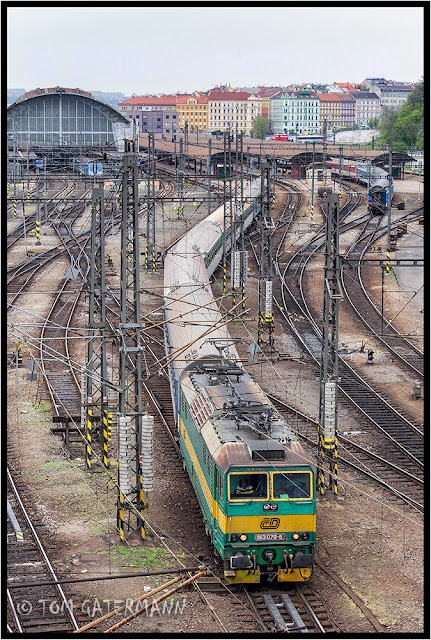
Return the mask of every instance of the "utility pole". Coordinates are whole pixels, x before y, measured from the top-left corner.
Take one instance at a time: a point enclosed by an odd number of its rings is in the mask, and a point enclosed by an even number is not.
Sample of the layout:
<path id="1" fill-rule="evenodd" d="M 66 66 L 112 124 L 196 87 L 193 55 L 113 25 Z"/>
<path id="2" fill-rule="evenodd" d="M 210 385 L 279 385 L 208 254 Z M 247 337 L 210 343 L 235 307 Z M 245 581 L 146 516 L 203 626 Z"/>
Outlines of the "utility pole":
<path id="1" fill-rule="evenodd" d="M 223 240 L 222 244 L 223 250 L 223 293 L 225 296 L 227 289 L 227 235 L 226 233 L 228 216 L 227 209 L 227 158 L 228 140 L 229 132 L 224 131 L 223 136 L 224 163 L 223 174 Z"/>
<path id="2" fill-rule="evenodd" d="M 245 287 L 247 275 L 247 255 L 245 249 L 245 243 L 243 219 L 243 164 L 242 160 L 243 152 L 242 137 L 238 137 L 238 126 L 236 129 L 235 152 L 236 163 L 235 168 L 235 198 L 232 243 L 231 264 L 231 280 L 233 295 L 233 307 L 236 303 L 236 294 L 240 291 L 242 302 L 242 309 L 245 310 Z M 240 251 L 236 247 L 236 238 L 239 225 L 239 229 Z"/>
<path id="3" fill-rule="evenodd" d="M 209 139 L 208 148 L 207 168 L 208 176 L 208 215 L 210 215 L 211 209 L 211 138 Z"/>
<path id="4" fill-rule="evenodd" d="M 183 144 L 183 140 L 184 139 L 180 138 L 179 145 L 179 164 L 177 172 L 177 191 L 179 194 L 179 203 L 177 206 L 177 219 L 184 219 L 184 205 L 183 200 L 184 178 L 184 163 Z"/>
<path id="5" fill-rule="evenodd" d="M 260 239 L 261 243 L 258 297 L 259 302 L 258 309 L 258 346 L 263 349 L 264 343 L 264 332 L 268 331 L 268 343 L 272 352 L 274 345 L 274 329 L 272 284 L 273 270 L 272 247 L 272 236 L 274 225 L 271 214 L 270 175 L 270 163 L 261 163 L 261 209 L 259 221 L 260 225 Z"/>
<path id="6" fill-rule="evenodd" d="M 41 245 L 40 238 L 40 227 L 41 223 L 40 216 L 40 212 L 39 189 L 39 169 L 37 166 L 36 171 L 36 219 L 35 223 L 36 225 L 35 231 L 36 241 L 35 245 Z"/>
<path id="7" fill-rule="evenodd" d="M 147 500 L 142 488 L 141 453 L 142 435 L 142 352 L 144 348 L 141 342 L 140 307 L 138 198 L 137 159 L 133 142 L 126 139 L 122 170 L 122 206 L 121 239 L 120 322 L 119 327 L 121 333 L 120 356 L 119 433 L 119 473 L 118 477 L 119 491 L 117 509 L 117 525 L 121 539 L 125 540 L 125 511 L 128 511 L 127 528 L 132 529 L 131 520 L 136 521 L 136 525 L 140 530 L 141 537 L 145 539 L 144 518 L 144 511 L 147 507 Z"/>
<path id="8" fill-rule="evenodd" d="M 324 139 L 323 150 L 323 169 L 324 185 L 324 189 L 326 193 L 327 185 L 327 175 L 326 177 L 327 169 L 327 120 L 325 116 L 324 120 L 323 131 Z"/>
<path id="9" fill-rule="evenodd" d="M 106 344 L 105 340 L 106 320 L 105 294 L 106 290 L 105 277 L 105 227 L 104 192 L 103 183 L 92 190 L 91 238 L 90 275 L 88 283 L 89 289 L 89 313 L 88 326 L 90 331 L 87 349 L 86 380 L 86 427 L 85 431 L 86 443 L 86 466 L 90 471 L 92 467 L 93 443 L 93 424 L 95 417 L 93 411 L 96 407 L 100 412 L 98 417 L 101 421 L 103 446 L 102 457 L 104 467 L 108 469 L 108 408 Z"/>
<path id="10" fill-rule="evenodd" d="M 389 273 L 390 271 L 390 243 L 391 221 L 391 213 L 392 197 L 393 187 L 392 164 L 392 147 L 389 147 L 389 154 L 388 179 L 389 181 L 387 201 L 388 218 L 387 235 L 387 261 L 386 272 Z"/>
<path id="11" fill-rule="evenodd" d="M 155 157 L 154 134 L 149 132 L 148 147 L 147 182 L 147 218 L 146 237 L 145 260 L 145 269 L 148 271 L 152 270 L 156 272 L 156 255 L 155 232 Z"/>
<path id="12" fill-rule="evenodd" d="M 320 377 L 319 425 L 318 432 L 318 463 L 317 486 L 323 496 L 325 489 L 325 465 L 327 465 L 329 477 L 328 486 L 336 496 L 338 491 L 337 479 L 337 434 L 338 388 L 339 377 L 338 368 L 338 309 L 341 296 L 340 278 L 339 233 L 339 197 L 335 194 L 328 194 L 327 207 L 327 226 L 324 275 L 324 293 L 322 319 L 322 341 Z"/>
<path id="13" fill-rule="evenodd" d="M 315 141 L 311 144 L 313 145 L 312 158 L 312 184 L 311 191 L 312 189 L 311 198 L 311 222 L 313 222 L 314 218 L 314 191 L 315 169 Z"/>

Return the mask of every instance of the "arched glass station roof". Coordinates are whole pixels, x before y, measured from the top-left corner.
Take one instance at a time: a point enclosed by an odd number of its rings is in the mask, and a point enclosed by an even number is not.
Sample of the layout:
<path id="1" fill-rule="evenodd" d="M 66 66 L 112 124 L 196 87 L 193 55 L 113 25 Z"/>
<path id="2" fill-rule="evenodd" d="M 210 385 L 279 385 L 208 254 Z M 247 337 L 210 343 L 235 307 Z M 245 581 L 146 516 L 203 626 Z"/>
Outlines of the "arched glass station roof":
<path id="1" fill-rule="evenodd" d="M 13 134 L 15 140 L 19 145 L 42 146 L 99 146 L 113 143 L 130 136 L 130 121 L 111 106 L 97 100 L 89 93 L 76 89 L 67 89 L 60 87 L 49 89 L 38 89 L 26 93 L 14 103 L 7 108 L 7 131 Z"/>

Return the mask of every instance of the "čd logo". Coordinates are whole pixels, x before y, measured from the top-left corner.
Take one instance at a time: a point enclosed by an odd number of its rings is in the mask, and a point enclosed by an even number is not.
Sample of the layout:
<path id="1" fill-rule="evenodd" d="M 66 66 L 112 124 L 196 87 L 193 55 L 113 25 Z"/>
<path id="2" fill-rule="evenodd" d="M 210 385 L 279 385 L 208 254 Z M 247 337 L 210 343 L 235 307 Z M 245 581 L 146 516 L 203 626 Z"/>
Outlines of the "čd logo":
<path id="1" fill-rule="evenodd" d="M 261 529 L 276 529 L 278 528 L 280 524 L 280 519 L 278 518 L 273 517 L 269 518 L 265 518 L 261 521 L 260 526 Z"/>

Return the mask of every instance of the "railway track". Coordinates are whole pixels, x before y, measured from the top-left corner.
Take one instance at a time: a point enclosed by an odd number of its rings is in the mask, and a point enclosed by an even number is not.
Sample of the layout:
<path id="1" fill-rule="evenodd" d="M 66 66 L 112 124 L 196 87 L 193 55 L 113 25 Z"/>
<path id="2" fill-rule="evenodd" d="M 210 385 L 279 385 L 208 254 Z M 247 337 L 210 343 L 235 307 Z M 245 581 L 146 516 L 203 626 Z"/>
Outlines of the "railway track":
<path id="1" fill-rule="evenodd" d="M 339 460 L 365 476 L 371 481 L 385 487 L 390 493 L 390 499 L 399 504 L 405 503 L 410 504 L 414 511 L 423 511 L 423 455 L 422 432 L 390 405 L 388 401 L 380 395 L 376 395 L 369 385 L 358 377 L 355 371 L 342 363 L 341 387 L 346 397 L 379 428 L 384 436 L 391 438 L 391 445 L 382 440 L 381 446 L 387 453 L 386 458 L 368 451 L 346 438 L 339 437 Z M 295 292 L 279 309 L 288 322 L 304 350 L 308 351 L 318 366 L 320 365 L 321 337 L 317 324 L 312 317 L 305 300 L 304 289 L 304 269 L 310 257 L 322 244 L 322 237 L 319 229 L 307 244 L 305 254 L 303 245 L 288 262 L 292 275 L 289 285 Z M 303 423 L 307 425 L 308 434 L 301 428 L 301 433 L 315 448 L 317 435 L 317 423 L 313 423 L 304 416 Z M 351 213 L 353 205 L 357 206 L 358 198 L 348 200 L 348 213 L 343 208 L 343 220 Z M 370 222 L 369 216 L 363 216 L 359 221 L 363 226 L 363 236 Z M 354 229 L 358 224 L 357 220 L 352 220 L 341 228 Z M 277 259 L 280 254 L 283 236 L 277 247 Z M 280 402 L 274 398 L 275 404 L 280 406 Z M 413 447 L 412 438 L 417 446 Z M 289 315 L 284 310 L 289 309 Z"/>
<path id="2" fill-rule="evenodd" d="M 254 617 L 258 618 L 259 624 L 264 632 L 311 633 L 335 633 L 336 629 L 323 602 L 313 590 L 307 585 L 298 586 L 288 591 L 284 589 L 255 590 L 250 588 L 246 590 Z M 242 615 L 245 622 L 253 618 L 245 611 Z M 241 615 L 238 607 L 238 615 Z"/>
<path id="3" fill-rule="evenodd" d="M 342 393 L 370 422 L 393 442 L 422 469 L 424 460 L 423 434 L 420 428 L 403 415 L 367 383 L 354 369 L 341 359 L 339 366 L 340 376 L 339 388 Z M 323 244 L 323 240 L 317 233 L 314 238 L 301 247 L 289 260 L 281 272 L 281 295 L 282 303 L 276 301 L 280 313 L 288 323 L 301 346 L 311 357 L 318 367 L 320 364 L 321 342 L 321 332 L 306 303 L 304 281 L 304 270 L 311 254 L 315 253 Z M 340 231 L 359 225 L 357 220 L 345 225 L 340 224 Z M 346 217 L 344 210 L 340 214 L 340 221 Z M 367 225 L 367 220 L 363 218 L 363 224 Z"/>
<path id="4" fill-rule="evenodd" d="M 60 585 L 30 586 L 21 586 L 21 583 L 58 579 L 49 555 L 53 553 L 41 539 L 44 527 L 41 522 L 33 522 L 34 517 L 29 514 L 20 494 L 20 482 L 7 468 L 7 493 L 8 499 L 22 534 L 22 541 L 17 541 L 15 530 L 10 519 L 8 519 L 7 570 L 7 586 L 8 614 L 11 630 L 20 633 L 69 633 L 79 628 L 79 622 L 87 619 L 83 616 L 75 613 L 73 604 Z"/>
<path id="5" fill-rule="evenodd" d="M 408 504 L 416 515 L 424 512 L 424 477 L 423 470 L 419 470 L 409 457 L 401 454 L 398 448 L 392 447 L 382 440 L 375 448 L 375 452 L 371 451 L 369 447 L 366 449 L 351 439 L 347 438 L 339 433 L 337 437 L 338 447 L 338 454 L 337 459 L 340 466 L 344 465 L 366 479 L 373 486 L 380 485 L 387 493 L 387 501 L 396 506 L 404 508 L 404 505 Z M 267 394 L 278 410 L 285 416 L 294 432 L 316 451 L 317 445 L 318 422 L 282 401 L 272 394 Z M 384 457 L 380 451 L 384 451 Z"/>
<path id="6" fill-rule="evenodd" d="M 354 311 L 370 332 L 410 371 L 423 379 L 424 371 L 423 352 L 393 326 L 389 322 L 372 301 L 368 294 L 362 278 L 362 265 L 366 263 L 366 255 L 379 238 L 386 235 L 388 228 L 380 229 L 378 225 L 373 231 L 360 236 L 347 251 L 347 259 L 355 258 L 351 261 L 349 271 L 343 266 L 341 270 L 341 281 L 345 296 Z M 397 220 L 392 226 L 396 228 L 402 224 L 413 220 L 423 215 L 423 206 Z M 384 331 L 382 335 L 382 327 L 384 327 Z"/>

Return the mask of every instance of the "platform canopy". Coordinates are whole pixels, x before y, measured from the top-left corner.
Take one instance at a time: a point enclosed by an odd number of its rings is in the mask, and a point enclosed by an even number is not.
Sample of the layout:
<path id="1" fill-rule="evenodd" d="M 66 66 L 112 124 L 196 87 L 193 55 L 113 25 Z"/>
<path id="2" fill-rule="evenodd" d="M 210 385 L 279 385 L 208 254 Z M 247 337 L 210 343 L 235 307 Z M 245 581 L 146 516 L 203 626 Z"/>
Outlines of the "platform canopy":
<path id="1" fill-rule="evenodd" d="M 307 164 L 313 162 L 313 153 L 309 151 L 305 151 L 307 152 L 300 153 L 291 157 L 290 162 L 293 164 Z M 314 162 L 317 163 L 317 162 L 322 163 L 324 159 L 323 153 L 319 152 L 314 152 Z M 328 158 L 328 153 L 327 156 Z"/>
<path id="2" fill-rule="evenodd" d="M 392 152 L 392 162 L 394 165 L 410 163 L 415 161 L 416 159 L 403 152 Z M 389 165 L 389 152 L 380 155 L 376 157 L 372 160 L 372 164 L 380 164 Z"/>

